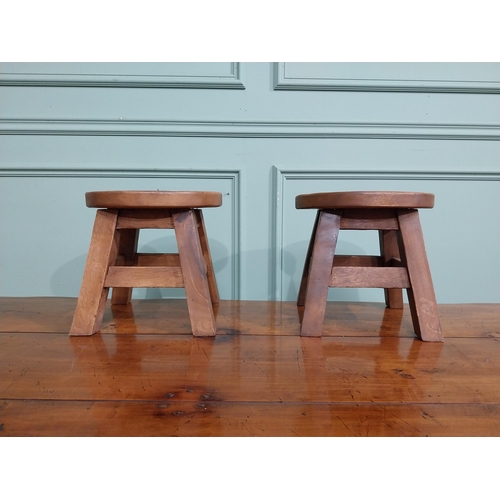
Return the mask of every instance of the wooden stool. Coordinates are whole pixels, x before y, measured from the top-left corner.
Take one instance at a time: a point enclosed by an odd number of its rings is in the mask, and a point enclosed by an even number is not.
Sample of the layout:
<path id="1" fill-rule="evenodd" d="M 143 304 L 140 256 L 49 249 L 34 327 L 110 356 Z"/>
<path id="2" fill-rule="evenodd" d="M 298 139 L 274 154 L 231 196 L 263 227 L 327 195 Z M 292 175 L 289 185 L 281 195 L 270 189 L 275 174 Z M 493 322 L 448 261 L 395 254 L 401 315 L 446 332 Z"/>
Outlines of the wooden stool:
<path id="1" fill-rule="evenodd" d="M 98 208 L 79 296 L 69 335 L 91 335 L 98 331 L 102 321 L 109 288 L 113 287 L 112 304 L 129 304 L 133 287 L 185 288 L 191 326 L 194 336 L 215 336 L 216 328 L 213 307 L 220 302 L 201 208 L 222 206 L 222 194 L 216 192 L 120 191 L 86 192 L 86 203 L 88 207 Z M 139 230 L 144 228 L 175 229 L 179 254 L 137 254 Z"/>
<path id="2" fill-rule="evenodd" d="M 367 288 L 385 288 L 385 304 L 390 308 L 403 308 L 402 288 L 406 288 L 415 334 L 424 341 L 444 341 L 438 315 L 437 306 L 417 208 L 433 208 L 435 195 L 426 193 L 361 191 L 306 194 L 296 196 L 296 209 L 318 209 L 306 258 L 298 296 L 297 305 L 304 306 L 301 330 L 301 336 L 321 336 L 328 291 L 328 287 Z M 379 230 L 381 256 L 344 256 L 334 255 L 340 229 L 361 230 Z"/>

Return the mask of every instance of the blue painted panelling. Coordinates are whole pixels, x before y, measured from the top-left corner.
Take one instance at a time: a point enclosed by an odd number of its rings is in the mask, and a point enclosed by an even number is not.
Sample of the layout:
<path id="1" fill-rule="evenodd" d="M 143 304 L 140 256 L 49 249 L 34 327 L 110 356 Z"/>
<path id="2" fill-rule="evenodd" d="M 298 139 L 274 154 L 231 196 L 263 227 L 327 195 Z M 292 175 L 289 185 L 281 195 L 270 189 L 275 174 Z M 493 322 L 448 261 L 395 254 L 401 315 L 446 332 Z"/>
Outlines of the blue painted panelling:
<path id="1" fill-rule="evenodd" d="M 300 192 L 351 189 L 387 189 L 424 190 L 436 193 L 436 208 L 421 215 L 439 302 L 500 302 L 500 215 L 500 64 L 400 65 L 309 63 L 154 63 L 154 67 L 132 64 L 108 65 L 20 63 L 0 66 L 0 294 L 10 296 L 48 295 L 75 296 L 78 291 L 94 213 L 84 205 L 83 192 L 98 189 L 209 189 L 224 192 L 224 207 L 207 211 L 206 218 L 222 298 L 294 300 L 313 214 L 296 212 L 292 198 Z M 333 290 L 331 299 L 383 301 L 378 290 Z M 373 242 L 353 235 L 343 246 L 370 253 Z M 155 249 L 169 243 L 167 236 L 145 236 L 144 245 Z M 138 296 L 169 295 L 170 291 L 140 291 Z"/>

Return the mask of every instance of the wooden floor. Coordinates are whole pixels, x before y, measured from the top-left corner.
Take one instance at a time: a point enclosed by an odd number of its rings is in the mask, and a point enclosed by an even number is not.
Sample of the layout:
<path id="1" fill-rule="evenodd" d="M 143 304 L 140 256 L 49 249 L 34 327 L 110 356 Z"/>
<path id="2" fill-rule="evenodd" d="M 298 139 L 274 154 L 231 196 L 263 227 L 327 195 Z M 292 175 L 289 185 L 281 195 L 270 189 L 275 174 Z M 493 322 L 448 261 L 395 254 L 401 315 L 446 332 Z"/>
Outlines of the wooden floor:
<path id="1" fill-rule="evenodd" d="M 191 334 L 184 300 L 138 300 L 127 306 L 107 307 L 102 332 L 90 337 L 68 337 L 76 298 L 1 298 L 0 303 L 0 436 L 500 436 L 500 304 L 439 305 L 445 343 L 424 343 L 414 337 L 408 310 L 389 310 L 379 303 L 328 303 L 323 338 L 300 338 L 297 306 L 290 302 L 222 301 L 217 314 L 217 338 L 194 338 Z"/>

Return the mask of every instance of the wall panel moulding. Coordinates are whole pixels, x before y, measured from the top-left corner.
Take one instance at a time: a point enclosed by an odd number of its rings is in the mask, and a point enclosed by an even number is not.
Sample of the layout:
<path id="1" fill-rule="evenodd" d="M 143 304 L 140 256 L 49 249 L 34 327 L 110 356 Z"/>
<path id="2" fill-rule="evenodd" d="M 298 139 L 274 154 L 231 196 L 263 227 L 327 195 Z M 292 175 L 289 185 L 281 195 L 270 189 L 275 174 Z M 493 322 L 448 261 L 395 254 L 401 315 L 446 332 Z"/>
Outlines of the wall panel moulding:
<path id="1" fill-rule="evenodd" d="M 242 79 L 242 71 L 241 64 L 237 62 L 225 63 L 5 63 L 1 64 L 0 85 L 19 86 L 103 87 L 126 87 L 208 89 L 245 89 Z"/>
<path id="2" fill-rule="evenodd" d="M 366 139 L 465 140 L 500 141 L 500 125 L 480 124 L 464 124 L 450 123 L 434 124 L 347 122 L 294 122 L 218 121 L 178 120 L 174 121 L 162 120 L 128 120 L 34 119 L 18 119 L 2 118 L 0 122 L 0 135 L 111 136 L 174 137 L 256 138 Z"/>
<path id="3" fill-rule="evenodd" d="M 331 91 L 399 92 L 456 93 L 500 93 L 500 63 L 494 63 L 309 63 L 279 62 L 274 64 L 274 90 Z"/>

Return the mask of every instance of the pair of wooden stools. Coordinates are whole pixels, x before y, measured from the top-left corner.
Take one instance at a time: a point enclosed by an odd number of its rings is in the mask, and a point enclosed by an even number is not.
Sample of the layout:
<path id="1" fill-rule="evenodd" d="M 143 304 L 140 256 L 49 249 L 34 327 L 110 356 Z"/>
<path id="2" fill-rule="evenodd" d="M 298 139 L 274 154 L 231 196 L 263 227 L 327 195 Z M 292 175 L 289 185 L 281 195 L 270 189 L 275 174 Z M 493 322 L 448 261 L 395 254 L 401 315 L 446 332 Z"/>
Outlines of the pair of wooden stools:
<path id="1" fill-rule="evenodd" d="M 100 329 L 109 289 L 113 287 L 112 304 L 126 304 L 130 302 L 132 289 L 138 287 L 185 288 L 188 309 L 193 336 L 212 336 L 216 334 L 214 307 L 220 301 L 201 208 L 222 206 L 222 195 L 218 192 L 142 191 L 105 191 L 85 193 L 87 207 L 98 208 L 80 292 L 69 335 L 91 335 Z M 425 193 L 368 191 L 307 194 L 296 196 L 296 209 L 314 209 L 318 211 L 306 257 L 297 303 L 303 307 L 301 336 L 321 336 L 329 287 L 370 288 L 384 288 L 386 305 L 390 308 L 403 308 L 402 288 L 406 288 L 415 334 L 424 341 L 443 341 L 440 321 L 418 213 L 418 208 L 433 208 L 435 195 Z M 379 231 L 381 256 L 342 256 L 334 254 L 340 229 Z M 178 247 L 178 254 L 151 254 L 137 253 L 139 230 L 144 228 L 174 229 Z"/>

